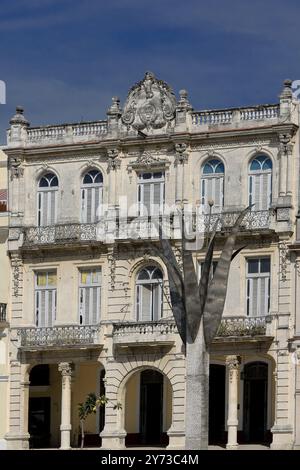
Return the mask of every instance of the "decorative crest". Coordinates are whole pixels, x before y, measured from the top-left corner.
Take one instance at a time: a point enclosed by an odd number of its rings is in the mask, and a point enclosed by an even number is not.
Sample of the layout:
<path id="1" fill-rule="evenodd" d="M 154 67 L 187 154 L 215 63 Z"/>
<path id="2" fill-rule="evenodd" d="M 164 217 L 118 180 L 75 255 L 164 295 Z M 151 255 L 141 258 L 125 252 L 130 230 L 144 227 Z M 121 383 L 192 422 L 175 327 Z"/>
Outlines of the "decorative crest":
<path id="1" fill-rule="evenodd" d="M 132 127 L 137 130 L 149 129 L 158 129 L 162 128 L 168 124 L 175 118 L 176 98 L 172 90 L 164 81 L 156 79 L 153 73 L 146 72 L 144 79 L 133 86 L 129 92 L 124 108 L 122 116 L 122 122 L 128 128 Z"/>

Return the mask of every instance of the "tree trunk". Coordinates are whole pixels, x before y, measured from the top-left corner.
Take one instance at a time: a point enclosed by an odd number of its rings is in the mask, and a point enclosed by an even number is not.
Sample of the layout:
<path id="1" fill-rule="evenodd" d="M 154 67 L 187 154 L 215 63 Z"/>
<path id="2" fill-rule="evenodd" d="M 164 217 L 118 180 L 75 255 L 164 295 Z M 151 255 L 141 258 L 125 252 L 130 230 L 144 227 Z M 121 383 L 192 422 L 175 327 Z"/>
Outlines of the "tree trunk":
<path id="1" fill-rule="evenodd" d="M 81 419 L 80 421 L 81 435 L 81 448 L 85 447 L 84 446 L 84 420 Z"/>
<path id="2" fill-rule="evenodd" d="M 208 450 L 208 424 L 209 402 L 209 354 L 206 347 L 203 330 L 203 317 L 202 317 L 196 339 L 193 343 L 187 331 L 186 360 L 186 443 L 185 448 L 189 450 Z"/>

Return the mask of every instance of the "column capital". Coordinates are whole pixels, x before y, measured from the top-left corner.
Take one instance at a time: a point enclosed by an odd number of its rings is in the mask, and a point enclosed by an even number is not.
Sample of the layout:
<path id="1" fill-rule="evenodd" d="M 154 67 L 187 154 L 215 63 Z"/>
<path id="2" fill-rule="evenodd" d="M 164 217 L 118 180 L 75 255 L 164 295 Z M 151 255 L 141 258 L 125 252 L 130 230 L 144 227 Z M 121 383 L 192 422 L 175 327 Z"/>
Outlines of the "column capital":
<path id="1" fill-rule="evenodd" d="M 60 364 L 59 362 L 58 369 L 60 373 L 61 371 L 62 376 L 69 376 L 71 377 L 74 370 L 74 365 L 73 363 L 65 362 L 61 362 Z"/>
<path id="2" fill-rule="evenodd" d="M 241 360 L 240 361 L 240 356 L 235 355 L 231 355 L 226 357 L 226 366 L 231 370 L 238 370 Z"/>

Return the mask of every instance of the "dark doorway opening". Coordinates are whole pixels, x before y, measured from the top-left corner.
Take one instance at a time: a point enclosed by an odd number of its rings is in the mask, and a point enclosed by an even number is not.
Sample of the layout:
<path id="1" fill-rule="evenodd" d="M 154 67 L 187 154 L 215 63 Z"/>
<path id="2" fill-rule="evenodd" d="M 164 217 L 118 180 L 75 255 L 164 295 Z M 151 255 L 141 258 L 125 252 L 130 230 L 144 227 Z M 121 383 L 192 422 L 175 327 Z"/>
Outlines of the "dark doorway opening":
<path id="1" fill-rule="evenodd" d="M 50 397 L 29 397 L 29 417 L 28 428 L 30 436 L 30 448 L 46 448 L 50 447 L 50 408 L 51 402 Z"/>
<path id="2" fill-rule="evenodd" d="M 270 439 L 267 430 L 268 389 L 268 364 L 261 362 L 254 362 L 245 365 L 243 374 L 244 382 L 244 435 L 246 442 L 266 442 Z"/>
<path id="3" fill-rule="evenodd" d="M 225 378 L 226 368 L 222 365 L 210 364 L 209 387 L 209 444 L 222 444 L 226 442 L 225 425 Z"/>
<path id="4" fill-rule="evenodd" d="M 157 371 L 151 370 L 146 370 L 141 372 L 140 389 L 140 428 L 141 444 L 150 445 L 161 445 L 163 440 L 162 431 L 163 409 L 163 375 Z"/>

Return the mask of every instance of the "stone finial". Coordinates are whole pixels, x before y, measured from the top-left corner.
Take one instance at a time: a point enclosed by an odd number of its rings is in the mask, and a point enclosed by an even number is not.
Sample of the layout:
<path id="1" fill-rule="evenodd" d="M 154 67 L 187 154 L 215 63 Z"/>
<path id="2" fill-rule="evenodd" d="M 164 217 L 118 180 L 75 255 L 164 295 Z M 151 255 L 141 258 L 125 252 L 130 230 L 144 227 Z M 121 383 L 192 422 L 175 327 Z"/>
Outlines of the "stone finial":
<path id="1" fill-rule="evenodd" d="M 29 127 L 29 121 L 25 118 L 24 114 L 24 110 L 23 107 L 19 106 L 17 106 L 16 109 L 16 113 L 9 121 L 11 125 L 15 125 L 18 124 Z"/>
<path id="2" fill-rule="evenodd" d="M 188 96 L 188 92 L 185 90 L 183 89 L 179 91 L 179 94 L 180 98 L 179 98 L 177 106 L 181 108 L 182 109 L 191 110 L 192 108 L 191 104 L 189 103 Z"/>
<path id="3" fill-rule="evenodd" d="M 115 115 L 119 115 L 121 114 L 120 101 L 119 97 L 114 96 L 113 98 L 112 96 L 112 104 L 108 110 L 108 113 L 106 114 Z"/>
<path id="4" fill-rule="evenodd" d="M 287 79 L 285 80 L 284 81 L 284 86 L 282 91 L 280 95 L 280 99 L 292 99 L 292 80 L 288 79 Z"/>

